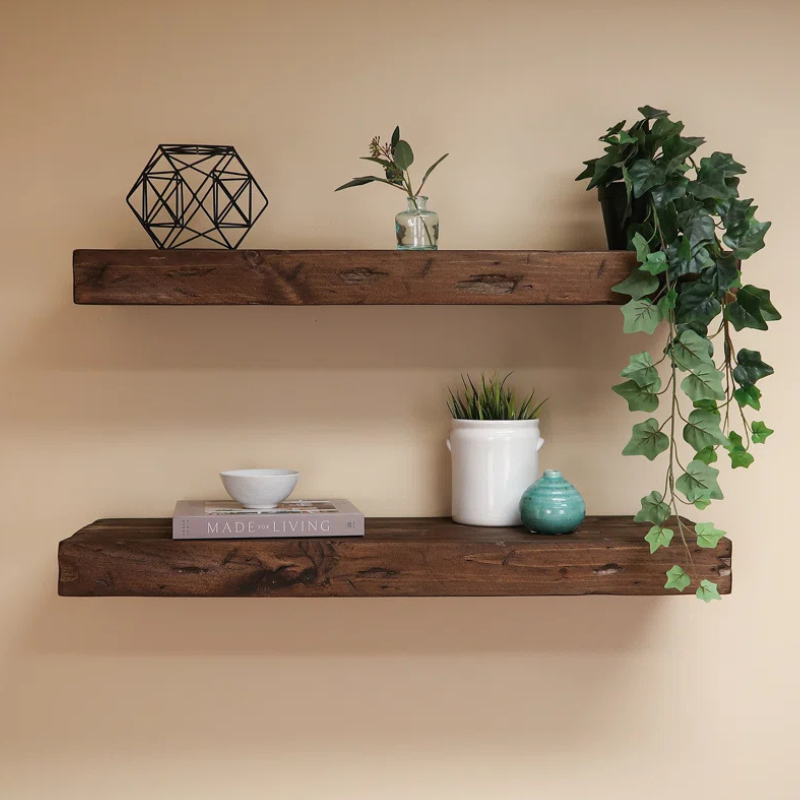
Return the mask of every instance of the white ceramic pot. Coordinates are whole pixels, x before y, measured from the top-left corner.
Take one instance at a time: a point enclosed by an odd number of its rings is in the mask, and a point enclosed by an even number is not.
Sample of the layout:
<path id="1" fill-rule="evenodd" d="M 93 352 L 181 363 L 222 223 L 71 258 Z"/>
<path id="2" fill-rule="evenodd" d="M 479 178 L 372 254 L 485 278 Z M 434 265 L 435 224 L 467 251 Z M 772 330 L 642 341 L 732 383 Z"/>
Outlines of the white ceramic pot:
<path id="1" fill-rule="evenodd" d="M 505 421 L 454 420 L 447 445 L 452 455 L 452 518 L 457 523 L 482 526 L 512 526 L 521 524 L 519 505 L 523 493 L 539 477 L 538 464 L 538 451 L 545 442 L 539 435 L 539 420 Z"/>

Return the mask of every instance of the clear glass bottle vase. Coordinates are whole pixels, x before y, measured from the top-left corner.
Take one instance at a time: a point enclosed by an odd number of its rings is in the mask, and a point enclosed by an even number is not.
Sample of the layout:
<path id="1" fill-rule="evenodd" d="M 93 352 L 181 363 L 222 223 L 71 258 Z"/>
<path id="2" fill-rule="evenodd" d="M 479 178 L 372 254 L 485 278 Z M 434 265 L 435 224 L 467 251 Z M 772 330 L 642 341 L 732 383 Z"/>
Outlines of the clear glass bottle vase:
<path id="1" fill-rule="evenodd" d="M 436 212 L 430 211 L 427 207 L 428 197 L 421 196 L 407 198 L 408 204 L 407 209 L 397 214 L 395 219 L 398 250 L 438 250 L 439 222 L 439 217 Z"/>

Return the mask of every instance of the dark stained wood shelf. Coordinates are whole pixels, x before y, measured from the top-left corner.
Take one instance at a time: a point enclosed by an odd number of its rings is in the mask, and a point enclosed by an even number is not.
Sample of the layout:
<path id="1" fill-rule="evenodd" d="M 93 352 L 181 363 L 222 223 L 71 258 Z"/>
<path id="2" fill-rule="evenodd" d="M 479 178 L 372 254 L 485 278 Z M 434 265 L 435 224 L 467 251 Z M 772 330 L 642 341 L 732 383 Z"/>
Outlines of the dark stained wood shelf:
<path id="1" fill-rule="evenodd" d="M 100 519 L 59 544 L 59 594 L 66 596 L 303 597 L 601 595 L 678 595 L 664 589 L 665 571 L 684 556 L 676 544 L 651 556 L 643 537 L 650 526 L 633 523 L 629 517 L 589 517 L 575 534 L 557 537 L 530 535 L 520 528 L 485 528 L 457 525 L 448 518 L 368 518 L 365 538 L 317 539 L 171 540 L 171 519 Z M 714 551 L 690 543 L 699 577 L 716 581 L 721 593 L 731 593 L 731 541 L 723 538 Z"/>
<path id="2" fill-rule="evenodd" d="M 486 251 L 448 250 L 417 252 L 350 250 L 76 250 L 73 255 L 74 301 L 78 304 L 151 305 L 582 305 L 623 303 L 623 298 L 610 289 L 623 280 L 636 264 L 635 254 L 625 251 Z"/>

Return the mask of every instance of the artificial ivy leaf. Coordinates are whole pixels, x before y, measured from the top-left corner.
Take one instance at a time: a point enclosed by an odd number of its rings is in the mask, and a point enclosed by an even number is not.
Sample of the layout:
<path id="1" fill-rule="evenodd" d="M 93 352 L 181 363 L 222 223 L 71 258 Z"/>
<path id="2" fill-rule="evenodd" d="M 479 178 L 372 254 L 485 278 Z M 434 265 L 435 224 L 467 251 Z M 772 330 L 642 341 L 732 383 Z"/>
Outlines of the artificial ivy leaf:
<path id="1" fill-rule="evenodd" d="M 760 404 L 761 392 L 757 386 L 751 385 L 746 385 L 738 388 L 734 391 L 733 395 L 739 406 L 742 408 L 749 406 L 756 410 L 762 409 Z"/>
<path id="2" fill-rule="evenodd" d="M 670 274 L 674 279 L 686 275 L 699 274 L 705 269 L 714 265 L 714 260 L 708 248 L 708 243 L 691 244 L 689 238 L 685 236 L 667 247 L 667 254 L 670 270 Z"/>
<path id="3" fill-rule="evenodd" d="M 642 158 L 634 163 L 628 170 L 632 182 L 634 195 L 635 197 L 639 198 L 646 192 L 654 187 L 664 183 L 666 178 L 664 167 L 656 164 L 648 159 Z"/>
<path id="4" fill-rule="evenodd" d="M 626 131 L 623 130 L 619 132 L 618 143 L 621 144 L 637 144 L 637 138 L 631 135 Z"/>
<path id="5" fill-rule="evenodd" d="M 731 322 L 736 330 L 740 331 L 744 328 L 751 328 L 759 330 L 768 330 L 768 325 L 763 315 L 762 304 L 762 298 L 756 293 L 752 292 L 750 286 L 745 286 L 738 290 L 735 301 L 726 305 L 724 312 L 725 319 Z"/>
<path id="6" fill-rule="evenodd" d="M 712 241 L 715 235 L 715 227 L 713 218 L 706 214 L 699 214 L 693 211 L 689 211 L 679 215 L 679 223 L 683 230 L 684 234 L 689 240 L 692 247 L 693 247 L 703 242 Z"/>
<path id="7" fill-rule="evenodd" d="M 662 185 L 655 187 L 651 190 L 651 196 L 657 208 L 662 209 L 666 207 L 671 203 L 685 196 L 688 183 L 688 179 L 681 175 L 675 176 L 673 175 Z M 668 176 L 674 171 L 676 165 L 673 165 L 673 158 L 666 161 L 665 169 Z M 664 142 L 662 151 L 667 159 L 667 152 L 671 142 L 680 141 L 680 138 L 673 138 Z M 671 152 L 674 148 L 669 148 Z"/>
<path id="8" fill-rule="evenodd" d="M 722 373 L 712 364 L 704 363 L 696 366 L 682 382 L 681 387 L 686 394 L 694 401 L 704 399 L 709 399 L 721 401 L 725 399 L 725 393 L 722 386 Z"/>
<path id="9" fill-rule="evenodd" d="M 649 254 L 642 264 L 640 268 L 654 276 L 664 272 L 668 269 L 668 264 L 666 255 L 662 250 Z"/>
<path id="10" fill-rule="evenodd" d="M 634 425 L 631 439 L 622 451 L 622 455 L 642 455 L 652 461 L 661 453 L 669 448 L 669 439 L 666 434 L 660 431 L 657 418 L 650 418 L 644 422 Z"/>
<path id="11" fill-rule="evenodd" d="M 742 437 L 734 431 L 729 433 L 728 442 L 725 446 L 729 453 L 732 465 L 732 468 L 747 468 L 753 463 L 755 459 L 744 446 Z"/>
<path id="12" fill-rule="evenodd" d="M 636 382 L 640 387 L 657 387 L 653 390 L 657 392 L 661 385 L 661 381 L 656 367 L 653 362 L 649 352 L 645 351 L 630 356 L 630 362 L 628 366 L 624 368 L 620 374 L 623 377 Z"/>
<path id="13" fill-rule="evenodd" d="M 692 503 L 700 499 L 724 499 L 717 481 L 718 470 L 702 462 L 694 460 L 687 465 L 685 473 L 680 476 L 676 482 L 676 488 L 685 495 L 688 501 Z"/>
<path id="14" fill-rule="evenodd" d="M 752 285 L 747 285 L 746 288 L 748 292 L 759 300 L 761 315 L 766 322 L 779 320 L 782 318 L 780 314 L 772 303 L 769 290 L 761 289 Z"/>
<path id="15" fill-rule="evenodd" d="M 665 139 L 676 136 L 682 132 L 685 126 L 683 122 L 670 120 L 665 116 L 657 118 L 651 130 L 651 136 L 658 139 Z"/>
<path id="16" fill-rule="evenodd" d="M 710 464 L 716 462 L 718 458 L 715 448 L 710 446 L 702 449 L 695 454 L 694 459 L 706 464 Z"/>
<path id="17" fill-rule="evenodd" d="M 721 172 L 725 178 L 746 174 L 746 168 L 741 164 L 735 161 L 731 154 L 716 151 L 709 156 L 702 159 L 700 163 L 701 169 L 713 169 Z"/>
<path id="18" fill-rule="evenodd" d="M 693 154 L 704 140 L 693 137 L 671 137 L 662 144 L 662 153 L 663 157 L 666 162 L 666 170 L 668 174 L 680 167 L 689 156 Z M 699 140 L 700 144 L 696 144 Z"/>
<path id="19" fill-rule="evenodd" d="M 720 410 L 716 402 L 712 400 L 700 400 L 693 403 L 694 408 L 703 410 L 713 414 L 719 417 L 720 415 Z"/>
<path id="20" fill-rule="evenodd" d="M 727 231 L 723 238 L 724 244 L 731 248 L 733 256 L 738 259 L 747 259 L 765 246 L 764 238 L 771 226 L 771 222 L 760 223 L 756 219 L 751 219 L 744 230 L 734 233 Z"/>
<path id="21" fill-rule="evenodd" d="M 638 262 L 645 262 L 650 253 L 650 249 L 647 241 L 641 233 L 637 232 L 632 239 L 632 244 L 636 250 Z"/>
<path id="22" fill-rule="evenodd" d="M 699 453 L 707 448 L 711 449 L 716 445 L 726 445 L 727 441 L 720 428 L 720 419 L 717 415 L 699 409 L 691 412 L 683 431 L 684 440 L 690 444 L 695 451 Z M 703 458 L 704 463 L 710 463 Z"/>
<path id="23" fill-rule="evenodd" d="M 641 299 L 633 300 L 622 306 L 622 312 L 624 316 L 624 323 L 623 330 L 627 333 L 644 332 L 652 335 L 663 319 L 663 315 L 659 307 L 648 300 Z"/>
<path id="24" fill-rule="evenodd" d="M 414 158 L 412 149 L 406 140 L 398 139 L 394 147 L 393 155 L 395 163 L 400 170 L 407 170 L 413 164 Z"/>
<path id="25" fill-rule="evenodd" d="M 741 385 L 751 385 L 757 383 L 757 381 L 774 373 L 773 368 L 769 365 L 762 361 L 760 352 L 746 349 L 741 349 L 737 355 L 737 366 L 733 371 L 734 380 Z"/>
<path id="26" fill-rule="evenodd" d="M 659 399 L 656 393 L 657 389 L 660 388 L 660 378 L 659 384 L 643 387 L 634 381 L 630 380 L 612 387 L 613 391 L 625 399 L 628 403 L 629 411 L 637 411 L 654 412 L 658 407 L 659 403 Z"/>
<path id="27" fill-rule="evenodd" d="M 705 510 L 711 503 L 710 496 L 703 496 L 694 502 L 693 504 L 697 509 L 701 510 Z"/>
<path id="28" fill-rule="evenodd" d="M 674 535 L 672 530 L 655 525 L 651 529 L 644 537 L 650 546 L 650 553 L 653 554 L 661 547 L 668 547 Z"/>
<path id="29" fill-rule="evenodd" d="M 670 353 L 673 361 L 678 368 L 685 371 L 693 370 L 702 365 L 714 365 L 710 353 L 711 344 L 709 340 L 692 330 L 684 330 L 671 346 Z"/>
<path id="30" fill-rule="evenodd" d="M 707 603 L 713 600 L 721 600 L 716 584 L 704 578 L 701 582 L 699 587 L 696 592 L 697 597 Z"/>
<path id="31" fill-rule="evenodd" d="M 683 287 L 677 299 L 676 310 L 676 320 L 679 324 L 696 323 L 707 325 L 720 313 L 722 307 L 716 296 L 713 286 L 701 280 L 697 280 Z"/>
<path id="32" fill-rule="evenodd" d="M 634 521 L 641 522 L 650 522 L 655 525 L 659 525 L 667 520 L 670 515 L 670 510 L 668 505 L 663 501 L 663 497 L 660 492 L 654 491 L 641 499 L 641 510 L 634 516 Z"/>
<path id="33" fill-rule="evenodd" d="M 712 549 L 716 547 L 720 539 L 726 535 L 724 531 L 716 529 L 712 522 L 704 522 L 695 524 L 695 530 L 697 537 L 697 543 L 699 547 Z"/>
<path id="34" fill-rule="evenodd" d="M 638 108 L 639 111 L 645 119 L 650 120 L 658 119 L 668 117 L 669 112 L 655 108 L 646 104 L 645 106 Z"/>
<path id="35" fill-rule="evenodd" d="M 758 444 L 763 444 L 766 440 L 774 431 L 773 429 L 769 429 L 763 421 L 754 421 L 751 425 L 751 434 L 753 443 Z"/>
<path id="36" fill-rule="evenodd" d="M 676 565 L 666 571 L 667 580 L 664 586 L 665 589 L 675 589 L 681 592 L 690 585 L 691 580 L 688 574 L 680 566 Z"/>
<path id="37" fill-rule="evenodd" d="M 618 284 L 612 287 L 612 291 L 630 296 L 635 300 L 639 300 L 644 297 L 653 293 L 659 286 L 659 280 L 654 276 L 639 269 L 634 269 L 627 278 Z"/>
<path id="38" fill-rule="evenodd" d="M 710 287 L 712 295 L 718 300 L 722 300 L 730 288 L 739 285 L 740 277 L 739 262 L 729 254 L 715 255 L 715 261 L 714 265 L 705 269 L 701 275 L 701 282 Z"/>
<path id="39" fill-rule="evenodd" d="M 729 454 L 733 468 L 748 468 L 755 460 L 753 455 L 746 450 L 736 449 L 729 451 Z"/>
<path id="40" fill-rule="evenodd" d="M 670 288 L 666 294 L 658 301 L 658 305 L 664 317 L 667 318 L 669 311 L 675 308 L 677 297 L 677 292 L 674 288 Z"/>

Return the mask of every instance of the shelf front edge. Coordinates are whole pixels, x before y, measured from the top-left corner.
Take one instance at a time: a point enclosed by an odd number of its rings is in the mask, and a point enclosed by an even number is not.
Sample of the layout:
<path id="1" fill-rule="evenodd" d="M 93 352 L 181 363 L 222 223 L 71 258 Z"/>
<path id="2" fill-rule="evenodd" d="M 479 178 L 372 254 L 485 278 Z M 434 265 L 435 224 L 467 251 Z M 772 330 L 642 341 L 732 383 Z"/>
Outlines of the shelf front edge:
<path id="1" fill-rule="evenodd" d="M 624 279 L 636 264 L 635 254 L 627 251 L 457 251 L 414 252 L 351 250 L 76 250 L 73 255 L 74 295 L 75 304 L 158 305 L 587 305 L 623 303 L 623 298 L 611 289 Z"/>

